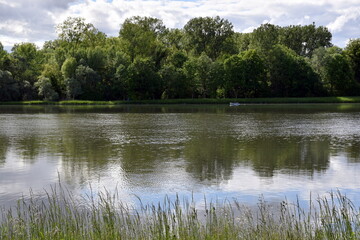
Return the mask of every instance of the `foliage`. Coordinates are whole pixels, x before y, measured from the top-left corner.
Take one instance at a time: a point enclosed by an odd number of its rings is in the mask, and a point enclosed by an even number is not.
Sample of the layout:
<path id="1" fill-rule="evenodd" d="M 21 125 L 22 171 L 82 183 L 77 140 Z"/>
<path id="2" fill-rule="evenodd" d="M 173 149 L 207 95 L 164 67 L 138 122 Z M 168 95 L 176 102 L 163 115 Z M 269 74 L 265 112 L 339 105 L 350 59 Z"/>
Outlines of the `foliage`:
<path id="1" fill-rule="evenodd" d="M 355 74 L 355 79 L 359 84 L 360 82 L 360 38 L 356 39 L 351 39 L 347 45 L 346 48 L 346 53 L 349 57 L 351 62 L 352 68 Z"/>
<path id="2" fill-rule="evenodd" d="M 7 53 L 3 48 L 3 46 L 1 42 L 0 43 L 0 69 L 4 69 L 4 65 L 5 59 L 7 55 Z"/>
<path id="3" fill-rule="evenodd" d="M 98 74 L 96 74 L 98 73 L 88 66 L 87 66 L 82 65 L 78 66 L 75 72 L 75 80 L 79 83 L 81 87 L 81 91 L 78 91 L 79 93 L 81 92 L 80 99 L 97 100 L 101 99 L 101 91 L 99 91 L 101 78 Z"/>
<path id="4" fill-rule="evenodd" d="M 155 99 L 160 97 L 161 93 L 160 88 L 161 88 L 160 83 L 160 78 L 158 74 L 155 69 L 155 63 L 151 59 L 147 58 L 137 58 L 128 68 L 128 83 L 129 93 L 130 99 Z"/>
<path id="5" fill-rule="evenodd" d="M 230 91 L 232 96 L 236 98 L 241 97 L 257 97 L 261 94 L 261 90 L 266 87 L 265 76 L 265 63 L 256 50 L 248 50 L 238 55 L 234 55 L 225 60 L 224 64 L 225 74 L 225 85 L 227 90 Z"/>
<path id="6" fill-rule="evenodd" d="M 0 101 L 8 101 L 17 100 L 17 99 L 19 96 L 19 88 L 18 84 L 13 78 L 12 74 L 9 72 L 0 70 Z"/>
<path id="7" fill-rule="evenodd" d="M 228 20 L 220 18 L 219 16 L 213 18 L 209 17 L 200 17 L 191 19 L 184 27 L 184 29 L 188 43 L 188 48 L 194 49 L 194 50 L 197 55 L 201 55 L 204 51 L 213 60 L 220 56 L 221 52 L 231 52 L 231 47 L 232 41 L 232 37 L 234 33 L 232 24 Z"/>
<path id="8" fill-rule="evenodd" d="M 312 58 L 312 64 L 314 65 L 314 69 L 319 73 L 323 82 L 323 87 L 327 90 L 329 95 L 353 95 L 357 93 L 355 91 L 359 89 L 358 85 L 355 81 L 350 61 L 349 60 L 342 50 L 336 47 L 330 48 L 320 48 L 315 51 Z"/>
<path id="9" fill-rule="evenodd" d="M 250 47 L 258 49 L 265 51 L 269 51 L 272 47 L 278 44 L 281 44 L 295 51 L 298 55 L 306 57 L 311 57 L 314 50 L 320 47 L 330 47 L 333 45 L 331 43 L 332 35 L 326 27 L 316 27 L 314 23 L 310 25 L 301 26 L 299 25 L 293 25 L 285 27 L 281 27 L 271 24 L 267 23 L 262 25 L 253 31 L 249 43 Z"/>
<path id="10" fill-rule="evenodd" d="M 190 92 L 188 88 L 189 84 L 188 83 L 188 79 L 185 74 L 184 70 L 181 68 L 175 68 L 177 67 L 171 64 L 170 64 L 168 65 L 164 65 L 160 71 L 160 75 L 164 86 L 164 91 L 163 91 L 161 99 L 165 99 L 182 98 L 191 97 Z"/>
<path id="11" fill-rule="evenodd" d="M 209 57 L 203 52 L 199 58 L 194 57 L 190 58 L 187 62 L 184 63 L 184 68 L 185 74 L 188 79 L 192 97 L 204 97 L 202 98 L 211 97 L 216 97 L 216 91 L 220 81 L 222 80 L 222 69 L 217 62 L 212 61 L 210 57 Z"/>
<path id="12" fill-rule="evenodd" d="M 61 68 L 62 76 L 63 74 L 64 79 L 70 78 L 75 76 L 75 72 L 77 67 L 77 62 L 75 58 L 73 57 L 68 57 L 64 62 Z"/>
<path id="13" fill-rule="evenodd" d="M 185 98 L 248 97 L 292 97 L 342 95 L 358 95 L 360 90 L 360 43 L 359 39 L 352 39 L 344 50 L 332 46 L 331 40 L 332 36 L 326 27 L 313 25 L 294 25 L 282 27 L 268 23 L 262 25 L 248 33 L 236 33 L 231 22 L 219 17 L 198 17 L 189 20 L 182 29 L 168 29 L 159 18 L 135 16 L 125 20 L 121 25 L 118 37 L 108 37 L 82 18 L 70 17 L 57 26 L 58 38 L 45 43 L 41 50 L 32 43 L 15 44 L 10 53 L 6 52 L 0 42 L 0 68 L 6 86 L 12 86 L 4 99 L 20 100 L 54 99 L 52 95 L 58 95 L 59 100 L 69 99 L 98 100 L 139 100 Z M 49 88 L 56 92 L 49 95 Z"/>
<path id="14" fill-rule="evenodd" d="M 149 17 L 141 17 L 138 16 L 126 19 L 122 25 L 119 33 L 120 37 L 125 40 L 127 52 L 133 61 L 136 56 L 147 57 L 154 57 L 158 54 L 161 54 L 162 48 L 162 44 L 160 41 L 161 37 L 164 36 L 167 30 L 163 23 L 160 19 Z M 156 61 L 158 59 L 152 59 Z"/>
<path id="15" fill-rule="evenodd" d="M 82 94 L 82 91 L 81 84 L 77 79 L 70 77 L 72 78 L 69 78 L 65 79 L 66 91 L 66 95 L 68 99 L 72 99 L 73 100 L 81 94 Z"/>
<path id="16" fill-rule="evenodd" d="M 315 95 L 320 92 L 318 76 L 315 73 L 309 64 L 304 59 L 299 56 L 293 51 L 286 47 L 282 45 L 276 45 L 270 53 L 269 64 L 269 74 L 270 88 L 272 96 L 281 97 L 309 97 Z"/>
<path id="17" fill-rule="evenodd" d="M 49 78 L 44 77 L 40 77 L 38 81 L 35 84 L 35 85 L 38 89 L 38 94 L 43 97 L 45 101 L 51 101 L 58 100 L 59 97 L 57 92 L 54 89 Z"/>
<path id="18" fill-rule="evenodd" d="M 73 53 L 80 44 L 87 47 L 92 46 L 96 46 L 96 44 L 101 44 L 105 39 L 105 34 L 99 31 L 90 23 L 85 23 L 85 18 L 73 17 L 68 17 L 62 24 L 57 25 L 56 29 L 60 40 L 67 42 Z"/>

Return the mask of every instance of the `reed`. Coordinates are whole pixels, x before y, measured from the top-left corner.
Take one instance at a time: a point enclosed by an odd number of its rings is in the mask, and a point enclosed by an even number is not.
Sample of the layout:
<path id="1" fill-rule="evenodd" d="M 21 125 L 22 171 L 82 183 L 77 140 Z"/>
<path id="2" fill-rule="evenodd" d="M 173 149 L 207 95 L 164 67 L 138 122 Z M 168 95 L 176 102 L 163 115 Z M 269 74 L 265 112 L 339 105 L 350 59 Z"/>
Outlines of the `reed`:
<path id="1" fill-rule="evenodd" d="M 360 239 L 360 228 L 359 209 L 345 196 L 339 192 L 333 192 L 326 196 L 310 200 L 309 205 L 305 210 L 300 206 L 299 201 L 292 203 L 285 200 L 275 206 L 269 205 L 262 197 L 257 204 L 257 208 L 249 208 L 235 200 L 219 202 L 208 202 L 204 197 L 204 207 L 197 208 L 193 200 L 177 198 L 173 201 L 166 197 L 161 203 L 153 204 L 143 204 L 139 198 L 139 205 L 136 209 L 121 202 L 119 196 L 106 191 L 96 194 L 91 194 L 83 199 L 75 200 L 72 194 L 59 184 L 41 197 L 31 193 L 29 198 L 19 199 L 16 207 L 2 210 L 0 230 L 0 239 L 122 239 L 242 239 Z"/>

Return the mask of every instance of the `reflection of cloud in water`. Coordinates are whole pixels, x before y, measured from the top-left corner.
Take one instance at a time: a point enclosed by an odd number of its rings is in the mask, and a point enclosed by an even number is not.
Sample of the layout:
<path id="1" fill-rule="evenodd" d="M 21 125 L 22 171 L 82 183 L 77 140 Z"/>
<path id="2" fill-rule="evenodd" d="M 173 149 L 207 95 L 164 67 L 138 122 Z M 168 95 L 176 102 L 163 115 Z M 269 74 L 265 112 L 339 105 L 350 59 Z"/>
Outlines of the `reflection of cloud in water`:
<path id="1" fill-rule="evenodd" d="M 225 191 L 230 192 L 241 197 L 242 194 L 247 195 L 257 195 L 272 196 L 277 195 L 281 198 L 294 196 L 296 195 L 303 200 L 309 200 L 311 192 L 312 196 L 322 195 L 332 190 L 336 191 L 339 189 L 344 194 L 350 193 L 355 200 L 359 200 L 360 194 L 360 177 L 357 173 L 359 172 L 360 168 L 358 164 L 348 164 L 346 158 L 342 156 L 337 157 L 330 157 L 330 163 L 327 171 L 320 173 L 315 173 L 311 176 L 306 177 L 303 175 L 292 175 L 284 174 L 279 171 L 271 178 L 259 178 L 257 174 L 249 167 L 238 167 L 233 170 L 234 173 L 232 179 L 221 184 L 221 188 Z"/>
<path id="2" fill-rule="evenodd" d="M 1 204 L 7 205 L 8 204 L 13 204 L 22 196 L 27 196 L 31 190 L 35 194 L 41 194 L 50 190 L 50 186 L 56 184 L 58 181 L 58 172 L 61 172 L 61 166 L 57 164 L 59 157 L 51 157 L 47 156 L 46 159 L 40 157 L 36 162 L 29 164 L 25 159 L 21 159 L 18 155 L 11 156 L 15 153 L 10 150 L 7 155 L 7 159 L 12 159 L 12 161 L 8 161 L 0 168 L 0 188 Z"/>

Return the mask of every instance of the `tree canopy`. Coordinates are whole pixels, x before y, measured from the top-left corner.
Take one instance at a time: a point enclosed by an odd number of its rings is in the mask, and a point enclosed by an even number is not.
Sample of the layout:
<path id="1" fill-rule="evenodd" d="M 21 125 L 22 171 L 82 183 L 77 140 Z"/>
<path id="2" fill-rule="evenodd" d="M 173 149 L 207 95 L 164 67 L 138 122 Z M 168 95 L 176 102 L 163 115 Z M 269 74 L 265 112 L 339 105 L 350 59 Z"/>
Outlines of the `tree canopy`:
<path id="1" fill-rule="evenodd" d="M 15 44 L 10 52 L 5 51 L 0 41 L 0 101 L 41 99 L 50 100 L 75 99 L 98 100 L 120 100 L 184 98 L 248 97 L 295 97 L 349 95 L 358 95 L 360 90 L 360 39 L 351 39 L 344 49 L 334 46 L 331 41 L 332 35 L 326 27 L 313 24 L 303 25 L 278 26 L 268 23 L 259 26 L 249 33 L 235 32 L 233 24 L 229 20 L 219 17 L 198 17 L 190 19 L 181 29 L 168 29 L 160 18 L 134 16 L 119 24 L 119 35 L 115 37 L 108 37 L 85 19 L 70 17 L 56 27 L 58 35 L 57 39 L 48 40 L 41 49 L 33 43 L 23 43 Z"/>

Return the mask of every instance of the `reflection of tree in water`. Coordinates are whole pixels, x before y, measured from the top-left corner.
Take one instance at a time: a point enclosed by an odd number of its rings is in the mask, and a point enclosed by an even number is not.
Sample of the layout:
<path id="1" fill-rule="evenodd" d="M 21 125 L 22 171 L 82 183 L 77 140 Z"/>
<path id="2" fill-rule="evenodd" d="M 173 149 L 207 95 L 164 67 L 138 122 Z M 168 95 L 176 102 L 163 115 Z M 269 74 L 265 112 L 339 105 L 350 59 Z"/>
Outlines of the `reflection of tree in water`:
<path id="1" fill-rule="evenodd" d="M 359 136 L 355 136 L 357 137 L 350 137 L 348 138 L 339 145 L 344 146 L 343 149 L 336 150 L 339 151 L 343 151 L 345 152 L 347 157 L 347 161 L 351 163 L 360 163 L 360 140 Z"/>
<path id="2" fill-rule="evenodd" d="M 31 164 L 35 163 L 38 159 L 39 154 L 43 147 L 44 143 L 42 138 L 37 134 L 33 133 L 33 134 L 20 135 L 18 139 L 16 139 L 15 146 L 17 154 L 17 155 L 21 156 L 24 160 Z"/>
<path id="3" fill-rule="evenodd" d="M 79 177 L 81 182 L 85 181 L 88 177 L 101 172 L 109 162 L 109 160 L 115 156 L 115 150 L 110 141 L 102 132 L 89 130 L 72 128 L 69 128 L 64 133 L 57 144 L 58 151 L 62 151 L 62 163 L 63 173 L 65 178 L 73 179 L 74 176 Z"/>
<path id="4" fill-rule="evenodd" d="M 4 164 L 5 164 L 6 160 L 6 155 L 8 151 L 9 141 L 7 137 L 5 136 L 0 136 L 0 166 Z"/>
<path id="5" fill-rule="evenodd" d="M 241 142 L 241 149 L 240 156 L 242 160 L 249 160 L 253 165 L 254 170 L 261 176 L 267 177 L 271 177 L 274 175 L 274 171 L 279 170 L 284 171 L 290 174 L 308 174 L 312 175 L 316 171 L 320 172 L 325 170 L 329 167 L 330 151 L 330 141 L 328 138 L 316 139 L 312 139 L 297 137 L 285 138 L 276 136 L 259 137 L 246 141 Z"/>
<path id="6" fill-rule="evenodd" d="M 205 133 L 200 133 L 193 137 L 192 140 L 187 143 L 184 150 L 184 157 L 188 163 L 186 170 L 191 173 L 202 181 L 205 180 L 227 180 L 231 177 L 237 155 L 236 144 L 237 144 L 236 139 L 229 136 L 210 137 Z"/>
<path id="7" fill-rule="evenodd" d="M 330 140 L 326 138 L 318 139 L 305 139 L 301 137 L 284 138 L 282 137 L 258 137 L 240 140 L 227 136 L 215 138 L 210 138 L 205 134 L 195 136 L 185 147 L 184 154 L 185 158 L 188 162 L 187 171 L 192 173 L 201 180 L 212 180 L 214 179 L 221 180 L 230 178 L 234 167 L 240 162 L 246 162 L 251 164 L 253 168 L 260 176 L 267 177 L 272 177 L 275 171 L 281 171 L 290 174 L 307 174 L 311 175 L 315 172 L 325 171 L 329 167 L 330 149 Z"/>

